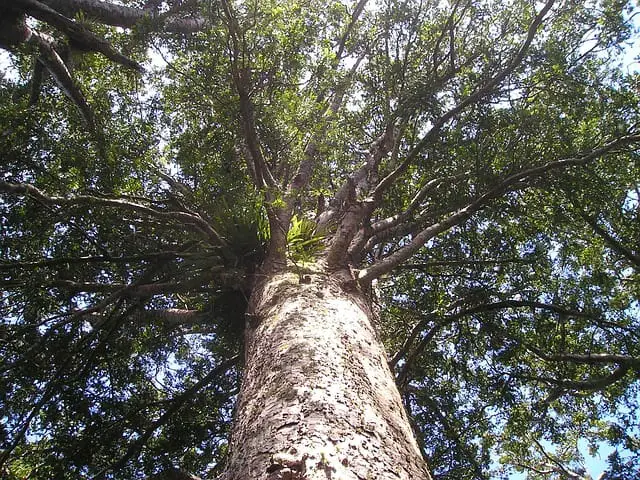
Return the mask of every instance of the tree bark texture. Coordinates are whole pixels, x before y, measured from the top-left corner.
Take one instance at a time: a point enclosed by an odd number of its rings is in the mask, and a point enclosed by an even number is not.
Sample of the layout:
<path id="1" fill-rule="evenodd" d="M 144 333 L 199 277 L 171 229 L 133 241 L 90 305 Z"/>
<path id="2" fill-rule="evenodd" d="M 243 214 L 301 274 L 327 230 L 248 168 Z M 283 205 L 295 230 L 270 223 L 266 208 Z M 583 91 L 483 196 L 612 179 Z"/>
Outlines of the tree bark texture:
<path id="1" fill-rule="evenodd" d="M 338 480 L 395 479 L 430 480 L 428 471 L 414 437 L 383 348 L 374 330 L 371 312 L 360 294 L 345 288 L 336 276 L 319 271 L 302 275 L 294 273 L 278 273 L 266 279 L 254 291 L 248 317 L 245 371 L 232 434 L 230 457 L 224 480 L 303 480 Z"/>

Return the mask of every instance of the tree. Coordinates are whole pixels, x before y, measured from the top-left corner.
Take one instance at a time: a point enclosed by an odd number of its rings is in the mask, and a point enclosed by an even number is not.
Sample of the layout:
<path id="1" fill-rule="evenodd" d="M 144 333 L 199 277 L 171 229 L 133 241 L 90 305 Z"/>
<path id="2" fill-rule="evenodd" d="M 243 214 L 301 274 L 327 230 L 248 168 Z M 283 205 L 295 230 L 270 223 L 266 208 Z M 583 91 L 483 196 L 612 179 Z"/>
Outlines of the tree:
<path id="1" fill-rule="evenodd" d="M 0 472 L 7 478 L 220 478 L 224 479 L 505 478 L 516 469 L 533 478 L 587 478 L 576 442 L 610 443 L 618 448 L 606 477 L 637 474 L 640 264 L 639 76 L 620 63 L 625 44 L 633 39 L 633 7 L 620 0 L 527 2 L 387 0 L 373 2 L 177 1 L 16 0 L 1 3 L 0 45 L 10 51 L 16 75 L 4 77 L 0 89 L 2 276 Z"/>

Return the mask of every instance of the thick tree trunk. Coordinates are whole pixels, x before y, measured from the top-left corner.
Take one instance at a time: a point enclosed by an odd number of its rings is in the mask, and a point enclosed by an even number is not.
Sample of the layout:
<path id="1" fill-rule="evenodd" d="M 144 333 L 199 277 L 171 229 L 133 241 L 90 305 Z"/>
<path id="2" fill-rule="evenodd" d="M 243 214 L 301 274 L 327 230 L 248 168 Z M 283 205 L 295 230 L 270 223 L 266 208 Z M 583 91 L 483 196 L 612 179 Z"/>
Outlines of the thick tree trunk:
<path id="1" fill-rule="evenodd" d="M 254 292 L 246 338 L 246 367 L 232 435 L 230 457 L 225 480 L 326 479 L 354 480 L 377 479 L 400 479 L 429 480 L 430 476 L 413 435 L 383 349 L 375 333 L 367 306 L 358 293 L 348 292 L 336 277 L 322 272 L 300 274 L 278 273 L 265 280 Z"/>

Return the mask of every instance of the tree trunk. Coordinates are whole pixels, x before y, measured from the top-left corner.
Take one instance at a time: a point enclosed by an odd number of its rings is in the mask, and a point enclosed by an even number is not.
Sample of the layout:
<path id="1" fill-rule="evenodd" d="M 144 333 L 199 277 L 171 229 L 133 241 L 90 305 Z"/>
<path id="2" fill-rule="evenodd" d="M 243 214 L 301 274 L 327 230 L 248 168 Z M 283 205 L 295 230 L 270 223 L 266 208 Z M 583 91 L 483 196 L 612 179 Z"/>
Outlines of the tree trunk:
<path id="1" fill-rule="evenodd" d="M 252 296 L 246 335 L 246 360 L 243 381 L 232 434 L 230 457 L 224 480 L 327 479 L 345 480 L 392 479 L 430 480 L 430 476 L 413 435 L 382 346 L 374 330 L 371 312 L 360 293 L 347 291 L 336 276 L 317 271 L 301 275 L 291 272 L 274 274 L 259 285 Z"/>

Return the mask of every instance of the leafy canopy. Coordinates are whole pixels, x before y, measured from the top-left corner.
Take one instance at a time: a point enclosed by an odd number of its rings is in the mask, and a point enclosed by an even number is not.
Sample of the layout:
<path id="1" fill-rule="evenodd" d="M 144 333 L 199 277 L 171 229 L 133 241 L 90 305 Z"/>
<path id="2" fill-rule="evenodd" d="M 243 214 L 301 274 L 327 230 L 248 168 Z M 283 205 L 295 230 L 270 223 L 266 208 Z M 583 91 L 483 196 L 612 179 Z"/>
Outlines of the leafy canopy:
<path id="1" fill-rule="evenodd" d="M 239 386 L 242 334 L 250 288 L 265 259 L 286 259 L 300 266 L 323 255 L 334 268 L 350 267 L 381 311 L 379 330 L 434 478 L 505 478 L 516 470 L 531 479 L 587 478 L 577 441 L 614 447 L 606 479 L 639 479 L 640 271 L 640 163 L 638 159 L 640 78 L 627 53 L 637 34 L 632 22 L 638 10 L 623 1 L 382 0 L 378 1 L 119 2 L 131 8 L 116 21 L 100 10 L 83 12 L 80 0 L 42 2 L 82 29 L 74 30 L 42 7 L 1 7 L 16 28 L 27 14 L 34 41 L 17 42 L 2 33 L 0 43 L 11 51 L 12 71 L 0 81 L 0 310 L 0 476 L 8 478 L 140 478 L 175 467 L 212 478 L 223 469 L 234 402 Z M 78 48 L 89 32 L 108 43 L 122 56 Z M 69 75 L 53 74 L 62 65 Z"/>

